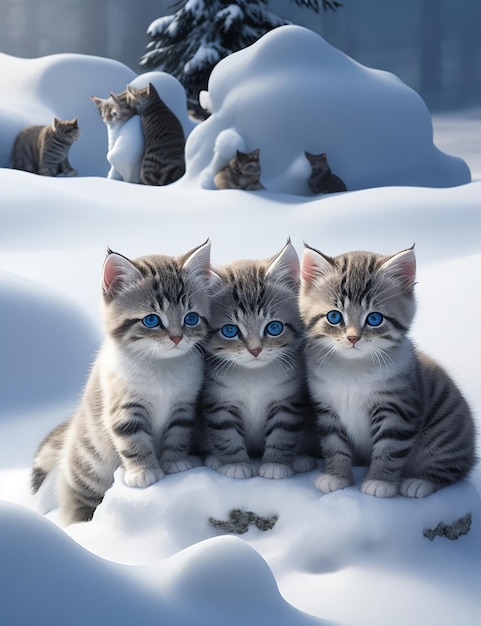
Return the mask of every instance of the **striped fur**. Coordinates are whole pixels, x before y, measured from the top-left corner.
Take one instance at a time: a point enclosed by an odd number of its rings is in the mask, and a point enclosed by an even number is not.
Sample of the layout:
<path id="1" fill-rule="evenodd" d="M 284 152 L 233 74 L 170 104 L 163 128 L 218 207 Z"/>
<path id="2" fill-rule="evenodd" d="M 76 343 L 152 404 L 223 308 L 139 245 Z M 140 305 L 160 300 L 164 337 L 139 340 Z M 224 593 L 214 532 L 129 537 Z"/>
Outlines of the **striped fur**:
<path id="1" fill-rule="evenodd" d="M 141 167 L 141 180 L 143 184 L 160 186 L 170 184 L 181 178 L 185 172 L 185 137 L 181 123 L 160 97 L 154 86 L 150 83 L 147 87 L 138 90 L 127 85 L 127 91 L 130 97 L 130 103 L 141 117 L 144 139 L 144 152 Z"/>
<path id="2" fill-rule="evenodd" d="M 74 176 L 78 173 L 71 165 L 68 159 L 68 153 L 72 144 L 79 138 L 80 134 L 76 117 L 72 120 L 60 120 L 54 118 L 53 124 L 44 126 L 31 126 L 26 128 L 19 133 L 15 141 L 13 151 L 13 168 L 46 176 L 55 176 L 62 174 L 69 176 Z"/>
<path id="3" fill-rule="evenodd" d="M 245 153 L 237 150 L 235 156 L 231 159 L 227 165 L 217 172 L 214 178 L 215 186 L 219 189 L 229 189 L 256 190 L 265 189 L 260 181 L 261 169 L 259 158 L 259 148 L 251 152 Z"/>
<path id="4" fill-rule="evenodd" d="M 301 314 L 307 328 L 306 362 L 309 388 L 315 403 L 320 442 L 325 462 L 325 471 L 317 480 L 318 490 L 327 493 L 353 484 L 352 463 L 366 464 L 370 467 L 360 489 L 367 494 L 384 497 L 400 494 L 412 497 L 423 497 L 468 475 L 475 462 L 475 434 L 472 416 L 466 401 L 452 380 L 441 367 L 415 349 L 407 335 L 415 313 L 414 287 L 415 275 L 415 256 L 412 248 L 389 257 L 365 252 L 353 252 L 331 258 L 306 245 L 302 262 Z M 333 311 L 340 313 L 343 319 L 338 323 Z"/>
<path id="5" fill-rule="evenodd" d="M 299 260 L 293 247 L 289 241 L 280 253 L 268 261 L 237 261 L 217 270 L 212 300 L 211 329 L 206 347 L 207 355 L 206 381 L 202 400 L 203 434 L 207 456 L 205 464 L 225 475 L 236 478 L 249 478 L 256 473 L 254 459 L 261 459 L 257 474 L 266 478 L 281 478 L 313 468 L 314 464 L 311 459 L 299 458 L 300 447 L 305 428 L 305 383 L 301 345 L 303 334 L 297 306 L 299 271 Z M 269 336 L 268 330 L 272 321 L 282 322 L 283 329 L 278 336 Z M 226 339 L 221 330 L 227 326 L 238 326 L 239 335 Z"/>
<path id="6" fill-rule="evenodd" d="M 58 472 L 58 499 L 63 522 L 68 523 L 89 520 L 113 481 L 114 472 L 120 465 L 124 471 L 124 482 L 131 487 L 146 487 L 169 473 L 188 470 L 201 461 L 190 455 L 196 407 L 203 377 L 203 355 L 199 347 L 206 334 L 210 306 L 208 296 L 210 243 L 206 243 L 179 258 L 156 255 L 131 260 L 109 251 L 103 269 L 103 308 L 106 337 L 87 383 L 80 405 L 69 421 L 58 427 L 42 442 L 34 460 L 32 476 L 32 489 L 36 492 L 49 472 L 56 468 Z M 159 325 L 147 328 L 143 321 L 158 318 Z M 192 323 L 192 312 L 198 316 L 198 323 Z"/>

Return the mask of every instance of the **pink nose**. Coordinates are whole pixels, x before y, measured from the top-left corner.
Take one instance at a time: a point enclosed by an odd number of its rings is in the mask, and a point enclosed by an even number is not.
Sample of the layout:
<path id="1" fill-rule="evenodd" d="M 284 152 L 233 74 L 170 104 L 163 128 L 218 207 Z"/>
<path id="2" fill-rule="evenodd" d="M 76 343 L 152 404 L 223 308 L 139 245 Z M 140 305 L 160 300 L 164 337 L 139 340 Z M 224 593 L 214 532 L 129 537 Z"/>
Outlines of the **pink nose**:
<path id="1" fill-rule="evenodd" d="M 248 351 L 255 357 L 257 357 L 261 351 L 263 349 L 260 347 L 256 347 L 258 348 L 248 348 Z"/>
<path id="2" fill-rule="evenodd" d="M 174 343 L 176 345 L 181 341 L 183 337 L 181 336 L 170 336 L 170 338 Z"/>
<path id="3" fill-rule="evenodd" d="M 357 336 L 347 336 L 348 341 L 354 345 L 354 344 L 358 342 L 360 338 Z"/>

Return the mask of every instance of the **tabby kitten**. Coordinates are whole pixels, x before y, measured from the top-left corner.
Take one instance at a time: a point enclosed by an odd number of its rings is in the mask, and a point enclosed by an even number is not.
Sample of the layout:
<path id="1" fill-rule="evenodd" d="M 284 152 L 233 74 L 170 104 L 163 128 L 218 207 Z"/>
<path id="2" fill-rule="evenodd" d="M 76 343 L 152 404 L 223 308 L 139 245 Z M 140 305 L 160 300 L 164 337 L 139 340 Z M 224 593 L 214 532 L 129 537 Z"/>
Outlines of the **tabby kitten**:
<path id="1" fill-rule="evenodd" d="M 111 179 L 120 180 L 125 180 L 125 176 L 121 174 L 111 162 L 109 156 L 112 151 L 119 136 L 121 130 L 127 121 L 133 117 L 136 113 L 135 109 L 130 106 L 127 101 L 127 91 L 117 94 L 111 92 L 109 98 L 104 99 L 99 97 L 93 96 L 90 97 L 95 104 L 103 121 L 107 127 L 108 141 L 108 151 L 107 158 L 111 166 L 107 177 Z M 130 180 L 130 176 L 126 182 L 139 182 L 139 180 Z"/>
<path id="2" fill-rule="evenodd" d="M 315 155 L 306 151 L 305 155 L 311 165 L 312 172 L 308 180 L 308 184 L 312 192 L 316 194 L 326 194 L 346 191 L 347 189 L 345 184 L 340 177 L 332 173 L 328 163 L 326 153 Z"/>
<path id="3" fill-rule="evenodd" d="M 147 87 L 139 90 L 127 85 L 128 101 L 141 117 L 142 126 L 144 137 L 144 152 L 141 167 L 141 182 L 148 185 L 166 185 L 174 182 L 182 177 L 185 172 L 185 137 L 181 123 L 175 115 L 167 106 L 161 98 L 153 85 L 149 83 Z"/>
<path id="4" fill-rule="evenodd" d="M 62 519 L 67 524 L 91 519 L 96 508 L 113 482 L 114 471 L 121 465 L 125 484 L 131 487 L 146 487 L 170 473 L 187 470 L 201 463 L 199 459 L 189 456 L 196 408 L 203 375 L 203 356 L 199 347 L 206 333 L 210 306 L 208 296 L 210 242 L 202 245 L 179 258 L 157 255 L 147 256 L 131 261 L 119 254 L 109 251 L 103 270 L 103 314 L 106 337 L 87 383 L 80 405 L 69 421 L 59 426 L 41 443 L 33 464 L 32 489 L 37 492 L 48 473 L 57 468 L 59 473 L 57 493 Z"/>
<path id="5" fill-rule="evenodd" d="M 59 120 L 55 117 L 53 123 L 45 126 L 39 125 L 27 127 L 18 134 L 14 144 L 13 153 L 13 168 L 46 176 L 55 176 L 62 174 L 69 176 L 75 176 L 78 172 L 69 164 L 68 153 L 71 146 L 80 136 L 77 118 L 70 120 Z"/>
<path id="6" fill-rule="evenodd" d="M 214 184 L 219 189 L 229 189 L 256 190 L 265 189 L 260 181 L 261 169 L 259 157 L 259 148 L 254 151 L 247 153 L 237 150 L 235 155 L 226 166 L 217 172 L 214 178 Z"/>
<path id="7" fill-rule="evenodd" d="M 278 479 L 293 475 L 295 471 L 308 471 L 315 466 L 313 459 L 299 456 L 305 425 L 305 382 L 301 346 L 303 335 L 297 304 L 299 276 L 299 260 L 292 245 L 289 241 L 281 252 L 268 261 L 237 261 L 215 271 L 209 339 L 206 344 L 207 364 L 202 403 L 204 445 L 207 453 L 206 465 L 226 476 L 237 478 L 248 478 L 256 474 L 255 457 L 262 461 L 256 473 L 265 478 Z"/>
<path id="8" fill-rule="evenodd" d="M 415 349 L 407 335 L 415 313 L 414 287 L 416 266 L 414 250 L 410 248 L 388 257 L 366 252 L 351 252 L 332 258 L 306 245 L 301 267 L 302 281 L 300 300 L 301 315 L 305 322 L 308 336 L 306 356 L 309 389 L 315 402 L 320 442 L 325 462 L 325 470 L 317 480 L 316 487 L 325 494 L 353 484 L 352 463 L 368 464 L 369 468 L 360 490 L 372 496 L 391 497 L 399 493 L 411 497 L 423 497 L 468 475 L 475 462 L 475 436 L 472 416 L 466 401 L 452 380 L 440 366 Z"/>

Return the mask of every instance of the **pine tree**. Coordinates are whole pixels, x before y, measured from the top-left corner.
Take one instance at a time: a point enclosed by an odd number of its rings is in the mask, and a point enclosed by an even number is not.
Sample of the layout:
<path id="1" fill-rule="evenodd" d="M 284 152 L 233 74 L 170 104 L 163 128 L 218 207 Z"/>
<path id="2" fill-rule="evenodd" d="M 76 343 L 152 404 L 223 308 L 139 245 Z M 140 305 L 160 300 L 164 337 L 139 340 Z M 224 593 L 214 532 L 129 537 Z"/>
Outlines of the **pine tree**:
<path id="1" fill-rule="evenodd" d="M 266 9 L 267 0 L 182 0 L 173 7 L 177 9 L 174 14 L 157 19 L 149 26 L 148 33 L 151 39 L 147 46 L 147 50 L 140 61 L 140 65 L 150 70 L 160 70 L 175 76 L 184 86 L 190 107 L 199 112 L 198 96 L 200 91 L 207 89 L 208 78 L 215 65 L 223 58 L 252 44 L 271 29 L 291 23 Z M 299 5 L 318 11 L 320 6 L 318 0 L 293 0 Z M 322 0 L 323 9 L 334 8 L 341 4 L 333 0 Z"/>
<path id="2" fill-rule="evenodd" d="M 189 0 L 181 3 L 179 9 L 175 14 L 156 19 L 147 30 L 151 40 L 139 64 L 148 69 L 157 69 L 175 76 L 184 86 L 190 106 L 197 110 L 199 92 L 207 88 L 208 78 L 214 66 L 224 57 L 253 43 L 261 36 L 275 27 L 290 23 L 265 9 L 266 0 L 238 0 L 234 3 L 227 0 Z"/>

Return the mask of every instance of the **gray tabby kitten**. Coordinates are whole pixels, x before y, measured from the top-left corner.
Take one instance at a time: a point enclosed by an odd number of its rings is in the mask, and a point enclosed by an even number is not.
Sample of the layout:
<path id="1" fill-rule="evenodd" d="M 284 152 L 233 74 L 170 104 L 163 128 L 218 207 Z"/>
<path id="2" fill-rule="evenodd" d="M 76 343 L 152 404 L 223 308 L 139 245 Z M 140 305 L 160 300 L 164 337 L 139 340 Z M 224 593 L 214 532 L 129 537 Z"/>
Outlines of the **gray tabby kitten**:
<path id="1" fill-rule="evenodd" d="M 60 120 L 54 118 L 53 124 L 44 126 L 40 125 L 27 127 L 18 134 L 14 144 L 13 153 L 13 168 L 46 176 L 55 176 L 62 174 L 69 176 L 75 176 L 78 172 L 69 164 L 68 153 L 71 146 L 80 136 L 77 119 L 69 120 Z"/>
<path id="2" fill-rule="evenodd" d="M 259 157 L 259 148 L 251 152 L 245 153 L 237 150 L 235 155 L 226 166 L 217 172 L 214 178 L 214 183 L 218 189 L 229 189 L 256 190 L 265 189 L 260 181 L 261 169 Z"/>
<path id="3" fill-rule="evenodd" d="M 298 310 L 299 260 L 292 245 L 289 241 L 281 252 L 267 261 L 237 261 L 215 271 L 215 293 L 212 297 L 211 330 L 206 346 L 207 358 L 206 378 L 202 402 L 204 444 L 207 452 L 206 465 L 226 476 L 240 479 L 254 476 L 256 472 L 255 457 L 262 461 L 256 473 L 265 478 L 279 479 L 293 475 L 295 471 L 309 471 L 315 464 L 312 458 L 298 456 L 305 430 L 305 406 L 306 394 L 301 345 L 303 338 L 303 329 Z"/>
<path id="4" fill-rule="evenodd" d="M 95 510 L 112 484 L 115 470 L 120 466 L 124 469 L 124 483 L 132 487 L 145 487 L 163 478 L 165 474 L 187 470 L 201 463 L 199 459 L 189 456 L 194 424 L 195 411 L 203 376 L 203 356 L 200 345 L 206 334 L 210 306 L 208 297 L 210 244 L 209 241 L 179 258 L 157 255 L 147 256 L 131 261 L 119 254 L 109 251 L 103 270 L 103 314 L 106 337 L 89 378 L 79 407 L 69 421 L 59 426 L 41 443 L 33 464 L 32 487 L 34 492 L 38 491 L 47 474 L 57 467 L 59 473 L 57 492 L 62 519 L 67 524 L 91 519 Z"/>
<path id="5" fill-rule="evenodd" d="M 345 183 L 337 175 L 333 174 L 327 161 L 327 155 L 324 153 L 317 155 L 312 154 L 306 151 L 305 155 L 311 165 L 312 172 L 308 180 L 308 184 L 312 192 L 318 194 L 324 194 L 342 192 L 347 190 Z"/>
<path id="6" fill-rule="evenodd" d="M 146 88 L 136 89 L 128 85 L 127 90 L 129 103 L 141 117 L 145 145 L 141 168 L 141 182 L 148 185 L 167 185 L 181 178 L 185 172 L 185 137 L 181 123 L 175 115 L 167 106 L 161 98 L 153 85 L 150 83 Z"/>
<path id="7" fill-rule="evenodd" d="M 124 124 L 136 114 L 135 109 L 130 106 L 127 101 L 127 91 L 117 94 L 111 92 L 109 98 L 104 99 L 99 97 L 93 96 L 90 97 L 96 106 L 103 121 L 107 127 L 108 139 L 108 152 L 112 150 L 119 136 L 120 131 Z M 112 164 L 107 177 L 111 179 L 122 180 L 123 177 Z"/>
<path id="8" fill-rule="evenodd" d="M 423 497 L 468 475 L 475 462 L 475 434 L 472 416 L 466 401 L 454 383 L 440 366 L 415 349 L 407 335 L 415 313 L 414 287 L 416 266 L 414 249 L 408 249 L 389 257 L 367 252 L 352 252 L 331 258 L 306 245 L 302 262 L 301 313 L 307 327 L 308 339 L 306 350 L 308 383 L 315 405 L 322 452 L 325 459 L 325 469 L 315 484 L 321 492 L 327 493 L 353 485 L 352 467 L 355 462 L 370 465 L 360 490 L 372 496 L 389 497 L 399 494 L 411 497 Z"/>

